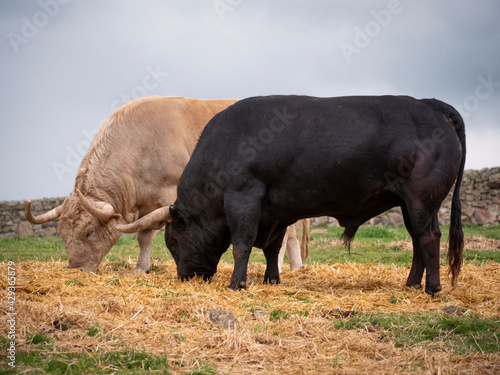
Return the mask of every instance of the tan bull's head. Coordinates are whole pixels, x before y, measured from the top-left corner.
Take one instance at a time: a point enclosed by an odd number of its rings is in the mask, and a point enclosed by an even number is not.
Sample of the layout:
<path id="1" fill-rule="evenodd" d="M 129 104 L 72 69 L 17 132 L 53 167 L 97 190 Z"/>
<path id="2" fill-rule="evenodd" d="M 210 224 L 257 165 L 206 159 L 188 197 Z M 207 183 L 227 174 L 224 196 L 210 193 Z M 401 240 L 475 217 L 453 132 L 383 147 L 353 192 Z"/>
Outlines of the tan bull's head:
<path id="1" fill-rule="evenodd" d="M 66 199 L 63 204 L 44 214 L 37 216 L 32 216 L 31 209 L 31 202 L 28 201 L 25 212 L 27 220 L 34 224 L 41 224 L 54 219 L 59 218 L 59 230 L 62 238 L 65 243 L 69 266 L 71 268 L 75 268 L 91 272 L 97 268 L 105 256 L 119 239 L 120 233 L 112 228 L 110 224 L 111 221 L 121 218 L 121 215 L 115 213 L 112 206 L 103 202 L 96 201 L 88 197 L 85 197 L 77 190 L 78 196 L 74 195 Z"/>

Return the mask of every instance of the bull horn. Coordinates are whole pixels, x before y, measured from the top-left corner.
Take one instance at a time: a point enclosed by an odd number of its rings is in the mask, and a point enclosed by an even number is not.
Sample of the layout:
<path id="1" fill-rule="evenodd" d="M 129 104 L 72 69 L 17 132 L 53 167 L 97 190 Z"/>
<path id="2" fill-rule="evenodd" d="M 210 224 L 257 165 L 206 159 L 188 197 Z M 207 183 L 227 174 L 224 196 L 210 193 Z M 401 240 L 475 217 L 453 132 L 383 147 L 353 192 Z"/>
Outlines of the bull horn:
<path id="1" fill-rule="evenodd" d="M 108 203 L 100 201 L 94 201 L 88 198 L 84 197 L 80 190 L 78 188 L 76 191 L 78 195 L 80 202 L 88 212 L 97 218 L 106 221 L 113 219 L 118 219 L 122 216 L 116 213 L 112 205 Z"/>
<path id="2" fill-rule="evenodd" d="M 148 214 L 133 222 L 129 224 L 123 224 L 113 223 L 112 226 L 115 229 L 120 232 L 127 233 L 133 233 L 138 232 L 151 227 L 155 224 L 165 221 L 171 221 L 170 206 L 165 206 L 155 210 Z"/>
<path id="3" fill-rule="evenodd" d="M 33 224 L 42 224 L 55 219 L 59 218 L 62 212 L 63 208 L 62 204 L 43 214 L 37 216 L 33 216 L 31 210 L 31 202 L 32 201 L 28 200 L 25 209 L 25 215 L 27 221 Z"/>

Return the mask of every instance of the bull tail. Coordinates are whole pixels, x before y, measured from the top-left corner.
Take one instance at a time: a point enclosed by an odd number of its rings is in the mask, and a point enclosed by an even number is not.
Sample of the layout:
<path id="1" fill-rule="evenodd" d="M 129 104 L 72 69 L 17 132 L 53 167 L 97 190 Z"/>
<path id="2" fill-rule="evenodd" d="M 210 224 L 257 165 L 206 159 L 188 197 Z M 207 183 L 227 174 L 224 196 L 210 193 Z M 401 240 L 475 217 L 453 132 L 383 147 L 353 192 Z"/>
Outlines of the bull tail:
<path id="1" fill-rule="evenodd" d="M 464 237 L 462 227 L 460 193 L 460 189 L 464 170 L 466 153 L 465 128 L 463 120 L 459 113 L 455 109 L 447 115 L 455 127 L 462 149 L 462 158 L 459 171 L 455 185 L 452 200 L 449 239 L 449 248 L 447 258 L 451 275 L 452 286 L 455 286 L 458 276 L 460 272 L 463 259 Z"/>
<path id="2" fill-rule="evenodd" d="M 447 256 L 452 285 L 454 287 L 460 272 L 463 259 L 464 237 L 462 227 L 461 213 L 460 190 L 465 164 L 466 152 L 465 127 L 463 119 L 459 113 L 451 106 L 445 103 L 435 99 L 423 99 L 422 101 L 430 105 L 445 116 L 446 119 L 455 130 L 459 139 L 462 153 L 462 157 L 458 175 L 456 180 L 452 200 L 449 237 L 449 248 Z"/>

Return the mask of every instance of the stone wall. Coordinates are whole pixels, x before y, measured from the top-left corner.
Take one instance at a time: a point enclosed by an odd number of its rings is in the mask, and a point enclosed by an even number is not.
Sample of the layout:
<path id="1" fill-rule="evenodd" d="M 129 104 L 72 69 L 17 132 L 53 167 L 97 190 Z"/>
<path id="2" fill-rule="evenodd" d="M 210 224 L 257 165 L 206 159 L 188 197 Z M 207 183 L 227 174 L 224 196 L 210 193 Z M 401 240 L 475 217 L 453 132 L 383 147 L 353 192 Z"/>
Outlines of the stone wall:
<path id="1" fill-rule="evenodd" d="M 464 223 L 487 225 L 500 224 L 500 167 L 490 169 L 470 170 L 465 170 L 461 190 L 462 214 Z M 30 236 L 43 237 L 58 236 L 58 220 L 51 221 L 40 225 L 32 225 L 26 221 L 24 212 L 26 201 L 0 201 L 0 237 L 9 237 L 18 236 L 25 237 Z M 400 209 L 395 208 L 370 220 L 366 225 L 380 225 L 399 226 L 404 225 Z M 34 216 L 43 213 L 63 203 L 65 198 L 46 198 L 32 201 L 32 209 Z M 451 205 L 452 190 L 442 205 L 439 214 L 439 220 L 441 225 L 449 225 Z M 326 217 L 312 219 L 312 225 L 339 225 L 335 219 Z"/>
<path id="2" fill-rule="evenodd" d="M 57 219 L 40 225 L 33 225 L 26 221 L 24 210 L 26 206 L 26 201 L 0 201 L 0 237 L 12 237 L 16 236 L 25 237 L 29 237 L 33 236 L 40 237 L 51 237 L 59 235 Z M 46 212 L 63 203 L 65 198 L 43 198 L 45 199 L 32 200 L 32 212 L 35 216 Z"/>

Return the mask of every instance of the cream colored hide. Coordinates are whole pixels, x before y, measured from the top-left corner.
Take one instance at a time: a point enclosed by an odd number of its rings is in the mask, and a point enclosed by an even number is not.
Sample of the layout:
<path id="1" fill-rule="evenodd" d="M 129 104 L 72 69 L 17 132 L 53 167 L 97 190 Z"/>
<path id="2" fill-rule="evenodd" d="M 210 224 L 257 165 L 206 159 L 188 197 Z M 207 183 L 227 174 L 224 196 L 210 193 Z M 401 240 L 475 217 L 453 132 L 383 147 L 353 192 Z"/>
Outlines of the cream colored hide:
<path id="1" fill-rule="evenodd" d="M 287 253 L 290 269 L 291 271 L 303 268 L 309 252 L 309 233 L 310 219 L 299 220 L 295 225 L 289 226 L 284 237 L 282 246 L 279 253 L 278 262 L 278 266 L 280 274 L 282 273 L 285 252 Z M 300 234 L 301 232 L 300 245 L 297 232 L 297 228 Z"/>
<path id="2" fill-rule="evenodd" d="M 26 219 L 32 223 L 39 224 L 59 218 L 59 231 L 66 245 L 69 267 L 93 272 L 122 235 L 111 225 L 118 224 L 126 225 L 162 207 L 167 207 L 175 202 L 178 180 L 192 153 L 203 128 L 213 116 L 237 101 L 233 99 L 201 100 L 178 97 L 146 97 L 126 104 L 113 113 L 102 125 L 84 157 L 77 173 L 73 194 L 65 200 L 61 206 L 39 216 L 32 216 L 30 201 L 26 207 Z M 137 266 L 134 272 L 149 272 L 151 268 L 151 249 L 154 236 L 162 225 L 154 224 L 138 232 L 139 253 Z M 297 249 L 297 243 L 291 247 Z M 295 259 L 294 254 L 288 257 Z"/>

